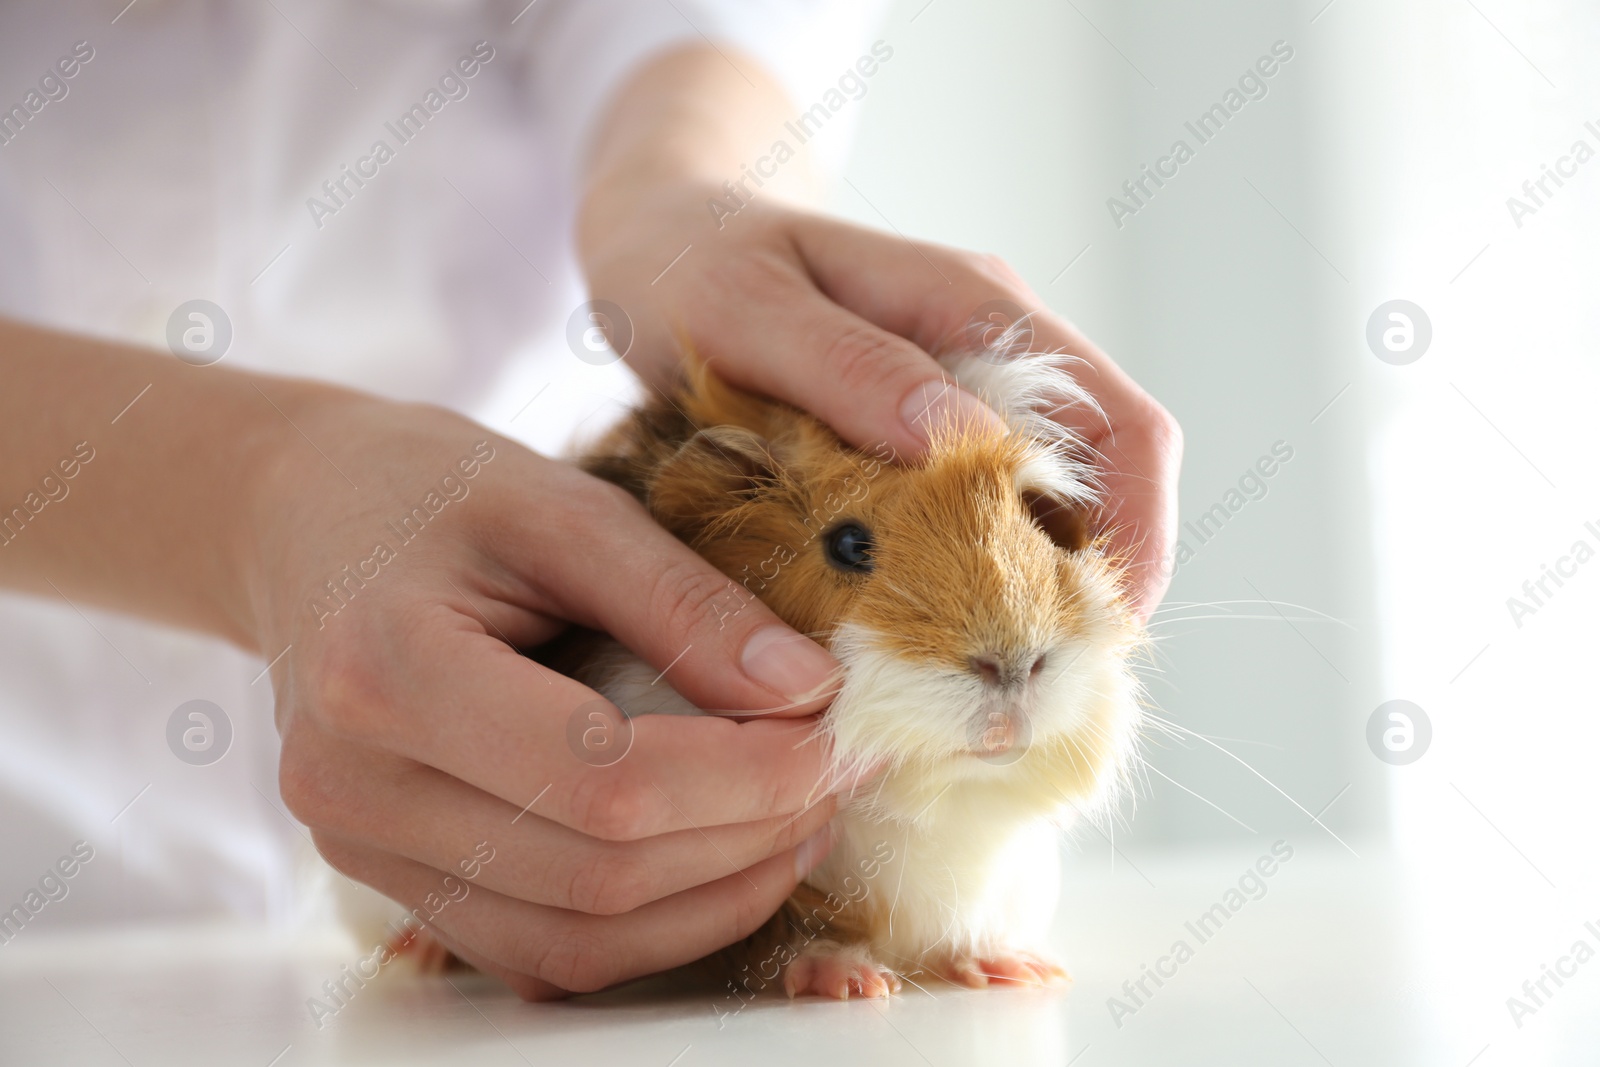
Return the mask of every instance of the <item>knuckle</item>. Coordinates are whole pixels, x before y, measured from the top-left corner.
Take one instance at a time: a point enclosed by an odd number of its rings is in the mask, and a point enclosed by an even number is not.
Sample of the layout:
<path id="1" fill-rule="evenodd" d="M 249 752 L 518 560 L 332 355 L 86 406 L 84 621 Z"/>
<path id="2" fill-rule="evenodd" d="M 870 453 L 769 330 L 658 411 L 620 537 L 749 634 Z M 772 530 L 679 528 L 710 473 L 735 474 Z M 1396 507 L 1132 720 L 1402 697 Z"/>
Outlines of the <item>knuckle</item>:
<path id="1" fill-rule="evenodd" d="M 348 642 L 330 642 L 320 661 L 312 686 L 309 710 L 316 721 L 338 736 L 353 739 L 369 739 L 376 736 L 380 727 L 379 711 L 386 705 L 380 678 Z"/>
<path id="2" fill-rule="evenodd" d="M 1028 287 L 1018 272 L 1000 255 L 992 253 L 972 253 L 968 265 L 971 270 L 982 278 L 1017 294 L 1024 294 L 1028 292 Z"/>
<path id="3" fill-rule="evenodd" d="M 591 836 L 606 841 L 618 842 L 634 840 L 649 835 L 652 812 L 651 798 L 646 794 L 646 785 L 624 775 L 604 773 L 597 768 L 594 773 L 585 776 L 584 783 L 579 786 L 576 801 L 579 829 Z"/>
<path id="4" fill-rule="evenodd" d="M 761 799 L 763 806 L 756 810 L 770 817 L 788 815 L 795 806 L 796 797 L 793 791 L 793 780 L 787 774 L 775 773 L 766 777 L 761 789 Z M 785 820 L 792 827 L 799 822 L 798 818 Z"/>
<path id="5" fill-rule="evenodd" d="M 1183 443 L 1183 434 L 1181 426 L 1175 417 L 1167 409 L 1154 399 L 1149 399 L 1147 410 L 1147 420 L 1152 438 L 1159 450 L 1164 454 L 1172 456 L 1180 455 Z"/>
<path id="6" fill-rule="evenodd" d="M 718 948 L 733 944 L 748 936 L 769 919 L 777 908 L 777 904 L 765 901 L 757 891 L 748 887 L 735 898 L 726 918 L 726 923 L 718 940 Z"/>
<path id="7" fill-rule="evenodd" d="M 279 792 L 284 804 L 293 815 L 308 827 L 322 825 L 326 820 L 326 815 L 335 808 L 328 777 L 324 772 L 319 760 L 309 751 L 310 746 L 302 741 L 298 731 L 291 731 L 284 739 L 279 769 Z"/>
<path id="8" fill-rule="evenodd" d="M 544 1002 L 553 999 L 549 984 L 535 977 L 512 974 L 503 977 L 519 999 L 526 1003 Z"/>
<path id="9" fill-rule="evenodd" d="M 824 797 L 794 817 L 785 819 L 771 841 L 768 855 L 775 855 L 797 846 L 826 825 L 837 809 L 837 799 L 830 795 Z"/>
<path id="10" fill-rule="evenodd" d="M 316 829 L 311 829 L 312 842 L 318 853 L 329 866 L 345 877 L 359 879 L 358 865 L 355 851 L 340 843 L 336 838 Z"/>
<path id="11" fill-rule="evenodd" d="M 552 487 L 551 498 L 562 500 L 563 506 L 551 508 L 538 524 L 525 531 L 519 530 L 518 535 L 532 538 L 535 545 L 547 551 L 561 545 L 569 545 L 589 539 L 595 529 L 613 529 L 638 523 L 640 509 L 638 500 L 624 488 L 590 473 L 573 470 L 561 472 L 562 478 Z M 536 574 L 532 577 L 537 583 L 542 575 Z"/>
<path id="12" fill-rule="evenodd" d="M 594 495 L 588 503 L 591 515 L 615 527 L 652 521 L 649 514 L 640 501 L 630 490 L 612 482 L 595 479 Z M 591 528 L 580 526 L 577 532 L 580 538 Z"/>
<path id="13" fill-rule="evenodd" d="M 568 890 L 569 906 L 579 911 L 595 915 L 613 916 L 631 911 L 650 900 L 650 877 L 648 866 L 636 857 L 615 849 L 603 848 L 577 866 Z"/>
<path id="14" fill-rule="evenodd" d="M 697 558 L 680 560 L 669 563 L 658 572 L 647 602 L 659 633 L 686 635 L 698 630 L 713 619 L 719 618 L 716 610 L 732 584 L 728 578 Z"/>
<path id="15" fill-rule="evenodd" d="M 709 292 L 736 293 L 747 299 L 757 302 L 769 302 L 793 290 L 798 278 L 793 264 L 778 256 L 765 254 L 758 250 L 751 255 L 721 257 L 708 268 Z"/>
<path id="16" fill-rule="evenodd" d="M 848 328 L 830 342 L 823 358 L 825 367 L 848 389 L 862 391 L 870 396 L 885 388 L 904 369 L 902 342 L 870 326 L 858 325 Z"/>
<path id="17" fill-rule="evenodd" d="M 525 951 L 526 965 L 520 968 L 567 991 L 578 993 L 595 992 L 615 982 L 617 973 L 616 965 L 598 937 L 579 930 L 545 931 L 538 942 Z"/>

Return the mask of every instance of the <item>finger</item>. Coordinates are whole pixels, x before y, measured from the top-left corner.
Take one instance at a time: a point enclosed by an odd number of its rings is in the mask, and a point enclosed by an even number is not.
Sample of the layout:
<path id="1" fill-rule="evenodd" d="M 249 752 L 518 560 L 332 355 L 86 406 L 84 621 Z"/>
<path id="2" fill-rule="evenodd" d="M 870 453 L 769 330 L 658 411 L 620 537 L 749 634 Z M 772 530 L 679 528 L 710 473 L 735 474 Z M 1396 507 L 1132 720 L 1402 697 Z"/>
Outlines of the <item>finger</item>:
<path id="1" fill-rule="evenodd" d="M 790 403 L 819 417 L 848 442 L 870 451 L 887 447 L 894 456 L 916 456 L 925 451 L 933 428 L 951 424 L 1004 428 L 1002 419 L 978 397 L 959 388 L 925 350 L 831 301 L 798 269 L 755 272 L 735 282 L 747 287 L 737 300 L 720 300 L 704 309 L 705 327 L 696 334 L 696 350 L 731 384 Z"/>
<path id="2" fill-rule="evenodd" d="M 602 841 L 526 811 L 432 768 L 394 757 L 377 758 L 347 742 L 328 739 L 310 760 L 297 760 L 284 800 L 298 817 L 321 832 L 448 872 L 473 853 L 473 842 L 495 841 L 496 860 L 483 866 L 477 884 L 516 899 L 593 914 L 618 914 L 728 875 L 793 848 L 824 827 L 837 807 L 830 796 L 798 814 L 749 823 L 676 831 L 628 843 Z"/>
<path id="3" fill-rule="evenodd" d="M 809 217 L 795 229 L 798 246 L 818 285 L 834 300 L 862 317 L 927 348 L 937 348 L 961 337 L 981 308 L 995 301 L 1014 303 L 1029 313 L 1035 349 L 1065 352 L 1078 358 L 1072 375 L 1096 401 L 1097 410 L 1074 404 L 1051 414 L 1093 447 L 1104 461 L 1105 510 L 1101 522 L 1127 557 L 1133 604 L 1145 617 L 1158 601 L 1170 576 L 1164 563 L 1175 535 L 1177 470 L 1181 462 L 1181 435 L 1174 419 L 1104 353 L 1064 319 L 1049 310 L 1000 262 L 929 244 L 889 239 L 879 232 L 828 219 Z"/>
<path id="4" fill-rule="evenodd" d="M 506 983 L 523 1001 L 533 1003 L 566 999 L 572 995 L 571 991 L 564 990 L 540 979 L 513 971 L 497 963 L 447 935 L 435 927 L 432 932 L 434 937 L 455 956 L 477 970 L 495 977 Z"/>
<path id="5" fill-rule="evenodd" d="M 564 617 L 612 635 L 660 673 L 651 684 L 665 683 L 701 709 L 782 716 L 808 715 L 825 707 L 836 690 L 840 666 L 821 646 L 788 627 L 746 588 L 735 583 L 663 529 L 636 500 L 624 492 L 573 469 L 560 474 L 567 484 L 553 488 L 572 504 L 556 512 L 530 511 L 503 550 L 509 559 L 524 561 L 529 574 Z"/>
<path id="6" fill-rule="evenodd" d="M 826 829 L 798 847 L 729 876 L 617 916 L 593 916 L 520 901 L 461 880 L 446 884 L 444 871 L 330 836 L 317 837 L 318 848 L 333 867 L 404 904 L 452 943 L 505 971 L 535 978 L 566 991 L 588 992 L 694 961 L 752 933 L 780 907 L 798 883 L 825 855 L 832 842 Z"/>
<path id="7" fill-rule="evenodd" d="M 928 243 L 893 239 L 878 231 L 823 217 L 808 217 L 795 229 L 797 244 L 818 286 L 835 302 L 867 320 L 932 352 L 961 339 L 983 306 L 1003 299 L 1031 313 L 1037 349 L 1066 351 L 1081 361 L 1073 370 L 1075 379 L 1096 399 L 1101 411 L 1082 409 L 1062 413 L 1064 421 L 1085 436 L 1107 433 L 1106 423 L 1135 425 L 1144 422 L 1153 401 L 1127 374 L 1063 318 L 1050 311 L 999 261 Z"/>
<path id="8" fill-rule="evenodd" d="M 798 813 L 822 794 L 847 788 L 849 781 L 839 781 L 815 719 L 761 719 L 742 723 L 716 716 L 648 715 L 625 721 L 595 692 L 516 653 L 461 610 L 439 605 L 415 615 L 397 658 L 434 665 L 422 676 L 376 672 L 351 661 L 332 667 L 338 677 L 323 684 L 317 720 L 335 735 L 429 765 L 532 813 L 605 840 L 633 840 L 679 830 L 750 822 Z M 617 729 L 615 749 L 607 748 L 600 759 L 581 740 L 593 713 L 605 713 L 604 727 Z M 302 750 L 318 740 L 289 733 L 283 743 Z"/>

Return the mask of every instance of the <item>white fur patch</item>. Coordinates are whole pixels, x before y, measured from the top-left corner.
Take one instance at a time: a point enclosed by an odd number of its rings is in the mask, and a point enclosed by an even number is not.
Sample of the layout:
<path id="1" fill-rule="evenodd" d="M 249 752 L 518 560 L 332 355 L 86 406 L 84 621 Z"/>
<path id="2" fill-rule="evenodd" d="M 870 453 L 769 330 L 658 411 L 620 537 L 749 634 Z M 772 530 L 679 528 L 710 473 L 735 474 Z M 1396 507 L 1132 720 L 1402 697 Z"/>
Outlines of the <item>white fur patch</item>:
<path id="1" fill-rule="evenodd" d="M 845 766 L 881 759 L 890 761 L 885 779 L 862 787 L 835 820 L 843 833 L 828 860 L 806 880 L 825 892 L 847 894 L 864 857 L 880 854 L 886 842 L 898 856 L 875 881 L 867 908 L 880 917 L 875 948 L 890 956 L 884 961 L 906 970 L 930 961 L 1036 944 L 1049 920 L 1055 899 L 1060 828 L 1072 820 L 1074 807 L 1092 811 L 1115 786 L 1115 769 L 1095 782 L 1089 795 L 1070 796 L 1048 787 L 1018 786 L 1020 765 L 976 757 L 972 744 L 984 706 L 984 684 L 970 673 L 940 669 L 885 650 L 872 631 L 846 623 L 836 631 L 831 648 L 846 669 L 845 684 L 824 722 L 838 760 Z M 1050 664 L 1017 700 L 1033 743 L 1111 731 L 1116 752 L 1132 745 L 1136 719 L 1128 675 L 1114 656 L 1077 636 L 1049 647 Z"/>
<path id="2" fill-rule="evenodd" d="M 945 669 L 885 651 L 872 630 L 846 622 L 835 630 L 830 649 L 845 669 L 845 681 L 824 722 L 837 759 L 860 765 L 885 760 L 893 767 L 925 771 L 932 765 L 940 766 L 941 775 L 924 775 L 934 789 L 943 785 L 949 774 L 968 781 L 1001 780 L 1007 775 L 1005 761 L 962 760 L 950 767 L 949 758 L 970 754 L 985 730 L 985 684 L 969 671 Z M 1037 642 L 1047 653 L 1049 666 L 1016 699 L 1016 711 L 1028 728 L 1020 743 L 1074 733 L 1090 720 L 1091 706 L 1105 700 L 1107 683 L 1121 678 L 1121 671 L 1079 638 L 1060 643 Z M 910 813 L 885 811 L 886 817 L 903 817 Z"/>
<path id="3" fill-rule="evenodd" d="M 1002 415 L 1013 432 L 1038 445 L 1018 473 L 1018 491 L 1039 493 L 1061 502 L 1092 502 L 1096 497 L 1091 467 L 1073 456 L 1091 452 L 1081 437 L 1053 417 L 1076 406 L 1097 419 L 1104 419 L 1097 402 L 1072 376 L 1068 368 L 1080 359 L 1066 354 L 1031 351 L 1027 346 L 1033 332 L 1024 318 L 979 352 L 959 351 L 942 356 L 941 363 L 961 387 L 978 396 Z"/>
<path id="4" fill-rule="evenodd" d="M 1052 916 L 1058 887 L 1060 857 L 1058 827 L 1039 816 L 1019 824 L 971 799 L 945 794 L 916 825 L 843 816 L 837 820 L 841 835 L 830 855 L 806 881 L 824 892 L 860 897 L 852 888 L 867 887 L 862 906 L 879 918 L 879 934 L 872 946 L 883 962 L 905 973 L 957 955 L 979 956 L 997 949 L 1040 944 Z M 861 858 L 886 855 L 885 845 L 894 852 L 870 880 L 864 877 Z"/>

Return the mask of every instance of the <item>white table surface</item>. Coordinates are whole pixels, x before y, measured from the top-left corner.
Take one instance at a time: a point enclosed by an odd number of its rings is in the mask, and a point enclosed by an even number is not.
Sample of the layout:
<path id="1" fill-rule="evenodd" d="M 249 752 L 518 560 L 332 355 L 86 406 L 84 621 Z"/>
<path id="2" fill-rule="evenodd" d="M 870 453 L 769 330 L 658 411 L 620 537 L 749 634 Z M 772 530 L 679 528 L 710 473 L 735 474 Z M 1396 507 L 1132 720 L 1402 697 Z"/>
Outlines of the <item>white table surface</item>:
<path id="1" fill-rule="evenodd" d="M 1443 893 L 1397 858 L 1363 845 L 1361 858 L 1308 841 L 1214 937 L 1199 945 L 1183 926 L 1215 903 L 1269 844 L 1224 851 L 1116 857 L 1100 842 L 1068 857 L 1068 883 L 1052 941 L 1076 979 L 1066 990 L 915 988 L 885 1002 L 757 1001 L 742 1009 L 714 989 L 645 985 L 563 1003 L 527 1005 L 483 975 L 455 975 L 449 980 L 386 972 L 319 1030 L 305 1003 L 357 950 L 334 938 L 288 942 L 259 931 L 224 928 L 117 930 L 64 935 L 28 932 L 0 950 L 0 1064 L 292 1066 L 316 1064 L 635 1064 L 652 1067 L 716 1064 L 994 1064 L 1019 1065 L 1183 1064 L 1447 1067 L 1600 1063 L 1600 959 L 1587 964 L 1518 1029 L 1505 1002 L 1581 936 L 1600 947 L 1582 923 L 1600 920 L 1600 899 L 1584 914 L 1510 864 L 1485 863 L 1482 879 L 1452 880 Z M 1181 937 L 1191 942 L 1195 955 L 1118 1027 L 1107 1001 Z"/>

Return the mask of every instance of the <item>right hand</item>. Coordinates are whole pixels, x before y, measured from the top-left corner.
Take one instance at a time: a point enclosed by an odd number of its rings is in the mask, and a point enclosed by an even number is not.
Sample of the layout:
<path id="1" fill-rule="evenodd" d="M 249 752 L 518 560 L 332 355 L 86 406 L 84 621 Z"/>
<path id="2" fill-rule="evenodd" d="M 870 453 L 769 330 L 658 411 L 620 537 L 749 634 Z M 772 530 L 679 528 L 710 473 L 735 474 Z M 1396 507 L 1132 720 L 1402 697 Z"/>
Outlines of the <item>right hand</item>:
<path id="1" fill-rule="evenodd" d="M 484 841 L 495 850 L 464 899 L 438 911 L 434 931 L 463 959 L 502 978 L 527 1000 L 592 990 L 691 961 L 752 932 L 772 914 L 829 848 L 828 754 L 810 734 L 836 662 L 742 591 L 666 532 L 625 492 L 441 410 L 379 401 L 313 386 L 274 398 L 293 421 L 255 499 L 248 586 L 260 649 L 268 659 L 293 646 L 273 669 L 282 752 L 281 795 L 333 867 L 411 907 L 420 903 Z M 712 716 L 648 716 L 637 719 L 628 755 L 610 767 L 590 766 L 568 746 L 568 721 L 598 694 L 517 654 L 552 637 L 570 622 L 609 632 L 665 676 L 661 679 L 699 707 L 769 712 L 748 723 Z M 393 529 L 448 473 L 468 487 L 403 544 Z M 486 439 L 494 456 L 467 480 L 454 465 Z M 396 554 L 388 563 L 366 564 L 381 540 Z M 328 580 L 348 589 L 343 606 L 329 594 Z"/>

